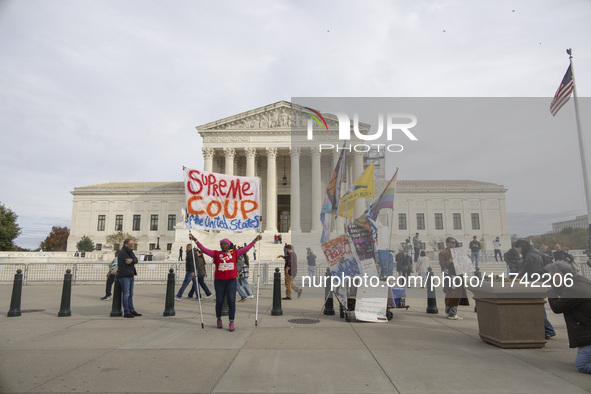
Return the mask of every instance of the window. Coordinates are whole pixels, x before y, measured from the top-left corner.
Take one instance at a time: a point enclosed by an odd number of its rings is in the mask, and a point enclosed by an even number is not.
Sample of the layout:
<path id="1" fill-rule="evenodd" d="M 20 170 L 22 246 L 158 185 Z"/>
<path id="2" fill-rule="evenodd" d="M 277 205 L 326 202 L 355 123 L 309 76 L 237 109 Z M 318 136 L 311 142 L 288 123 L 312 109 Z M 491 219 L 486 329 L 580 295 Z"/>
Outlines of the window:
<path id="1" fill-rule="evenodd" d="M 443 230 L 444 227 L 443 222 L 443 214 L 441 213 L 435 213 L 435 229 L 438 230 Z"/>
<path id="2" fill-rule="evenodd" d="M 480 230 L 480 226 L 479 215 L 478 213 L 472 213 L 471 216 L 472 229 L 475 230 Z"/>
<path id="3" fill-rule="evenodd" d="M 172 245 L 174 244 L 170 243 L 167 243 L 167 251 L 171 251 L 172 249 Z"/>
<path id="4" fill-rule="evenodd" d="M 120 245 L 115 243 L 113 246 L 115 251 L 119 251 L 120 249 Z"/>
<path id="5" fill-rule="evenodd" d="M 140 231 L 141 219 L 141 215 L 133 215 L 133 225 L 132 230 L 135 231 Z"/>
<path id="6" fill-rule="evenodd" d="M 133 250 L 136 251 L 138 248 L 138 244 L 134 242 Z"/>
<path id="7" fill-rule="evenodd" d="M 150 243 L 149 246 L 149 250 L 155 250 L 156 244 L 154 243 Z"/>
<path id="8" fill-rule="evenodd" d="M 122 231 L 123 227 L 123 215 L 116 215 L 115 226 L 115 231 Z"/>
<path id="9" fill-rule="evenodd" d="M 102 249 L 102 244 L 98 243 L 95 246 L 96 251 L 101 251 Z"/>
<path id="10" fill-rule="evenodd" d="M 98 218 L 97 231 L 105 231 L 105 224 L 106 216 L 104 215 L 98 215 Z"/>
<path id="11" fill-rule="evenodd" d="M 174 214 L 169 214 L 168 217 L 168 231 L 174 231 L 174 227 L 176 224 L 176 215 Z"/>
<path id="12" fill-rule="evenodd" d="M 151 215 L 150 228 L 151 231 L 157 231 L 158 229 L 158 215 Z"/>
<path id="13" fill-rule="evenodd" d="M 460 230 L 462 229 L 461 220 L 461 214 L 459 213 L 454 213 L 453 216 L 453 224 L 454 230 Z"/>
<path id="14" fill-rule="evenodd" d="M 425 225 L 424 214 L 422 213 L 418 213 L 416 214 L 417 226 L 417 230 L 423 230 L 425 229 Z"/>
<path id="15" fill-rule="evenodd" d="M 398 224 L 399 230 L 406 230 L 407 228 L 406 215 L 405 213 L 402 213 L 398 214 Z"/>

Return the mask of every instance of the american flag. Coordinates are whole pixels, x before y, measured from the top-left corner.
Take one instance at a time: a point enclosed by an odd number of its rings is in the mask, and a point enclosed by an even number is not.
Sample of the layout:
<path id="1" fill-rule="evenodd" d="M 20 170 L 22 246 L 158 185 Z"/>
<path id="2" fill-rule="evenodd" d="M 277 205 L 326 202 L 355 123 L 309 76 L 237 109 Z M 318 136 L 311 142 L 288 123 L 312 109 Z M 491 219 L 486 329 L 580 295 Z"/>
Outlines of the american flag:
<path id="1" fill-rule="evenodd" d="M 563 79 L 555 94 L 554 98 L 550 106 L 550 111 L 553 116 L 567 103 L 574 88 L 574 83 L 571 68 L 571 66 L 569 66 Z"/>

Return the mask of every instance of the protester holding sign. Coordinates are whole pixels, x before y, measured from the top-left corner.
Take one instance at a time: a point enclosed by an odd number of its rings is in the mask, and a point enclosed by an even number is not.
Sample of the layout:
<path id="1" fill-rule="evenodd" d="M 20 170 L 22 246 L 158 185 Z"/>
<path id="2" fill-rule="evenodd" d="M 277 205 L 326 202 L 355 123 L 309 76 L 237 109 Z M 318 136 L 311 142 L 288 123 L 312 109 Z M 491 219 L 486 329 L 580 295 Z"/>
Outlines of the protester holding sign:
<path id="1" fill-rule="evenodd" d="M 248 246 L 235 250 L 230 250 L 231 242 L 227 239 L 222 239 L 220 242 L 221 251 L 216 251 L 206 248 L 197 240 L 193 234 L 189 234 L 190 239 L 196 242 L 197 246 L 204 254 L 213 258 L 213 262 L 215 266 L 214 281 L 214 285 L 216 296 L 216 306 L 217 328 L 223 328 L 221 317 L 222 308 L 224 297 L 227 297 L 227 301 L 229 310 L 229 331 L 235 331 L 234 321 L 236 305 L 236 279 L 238 276 L 236 263 L 238 257 L 248 252 L 254 245 L 258 241 L 262 239 L 260 233 Z"/>
<path id="2" fill-rule="evenodd" d="M 445 305 L 445 311 L 448 319 L 453 320 L 462 320 L 463 318 L 457 315 L 457 310 L 464 293 L 464 289 L 463 285 L 457 287 L 453 285 L 453 280 L 451 285 L 449 285 L 448 281 L 444 281 Z M 452 249 L 456 248 L 458 242 L 452 237 L 448 237 L 446 240 L 446 248 L 439 253 L 439 263 L 444 274 L 452 277 L 456 276 L 456 269 L 454 266 L 454 259 L 452 256 Z"/>

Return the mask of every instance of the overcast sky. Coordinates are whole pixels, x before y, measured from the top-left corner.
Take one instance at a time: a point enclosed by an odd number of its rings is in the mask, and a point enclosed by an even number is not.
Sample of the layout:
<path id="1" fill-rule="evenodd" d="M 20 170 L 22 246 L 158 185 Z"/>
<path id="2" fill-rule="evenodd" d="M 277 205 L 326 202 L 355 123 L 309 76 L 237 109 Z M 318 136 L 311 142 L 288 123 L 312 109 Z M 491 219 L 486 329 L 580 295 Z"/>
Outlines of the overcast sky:
<path id="1" fill-rule="evenodd" d="M 15 242 L 21 247 L 36 248 L 54 225 L 70 225 L 73 189 L 78 186 L 117 181 L 181 181 L 181 166 L 202 167 L 201 140 L 194 126 L 293 97 L 525 97 L 545 108 L 520 119 L 524 130 L 497 133 L 492 126 L 447 133 L 443 144 L 426 131 L 412 148 L 401 154 L 400 179 L 473 179 L 503 184 L 508 190 L 509 232 L 524 235 L 548 232 L 553 221 L 569 219 L 586 212 L 572 99 L 553 119 L 547 108 L 569 64 L 565 49 L 573 48 L 578 95 L 591 95 L 591 2 L 587 0 L 477 1 L 173 1 L 0 1 L 0 129 L 2 133 L 2 151 L 0 155 L 0 201 L 17 213 L 23 233 Z M 467 154 L 438 159 L 432 146 L 462 151 Z M 591 141 L 591 110 L 581 110 L 588 146 Z M 540 134 L 538 123 L 547 123 L 547 129 Z M 534 114 L 541 117 L 527 127 Z"/>

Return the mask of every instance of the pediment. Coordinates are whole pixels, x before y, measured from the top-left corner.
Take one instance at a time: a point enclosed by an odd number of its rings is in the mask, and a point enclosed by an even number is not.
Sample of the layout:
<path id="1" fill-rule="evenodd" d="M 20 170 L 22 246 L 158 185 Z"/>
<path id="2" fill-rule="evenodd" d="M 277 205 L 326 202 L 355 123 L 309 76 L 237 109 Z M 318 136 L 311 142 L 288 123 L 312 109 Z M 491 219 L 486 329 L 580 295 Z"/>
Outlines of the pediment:
<path id="1" fill-rule="evenodd" d="M 246 131 L 250 132 L 258 130 L 263 131 L 280 130 L 289 131 L 294 129 L 303 130 L 307 127 L 307 123 L 311 116 L 312 112 L 301 106 L 285 101 L 281 101 L 276 103 L 228 117 L 196 127 L 199 133 L 217 132 L 226 130 L 234 132 L 237 131 Z M 338 121 L 335 116 L 329 114 L 323 115 L 329 130 L 338 131 Z"/>

